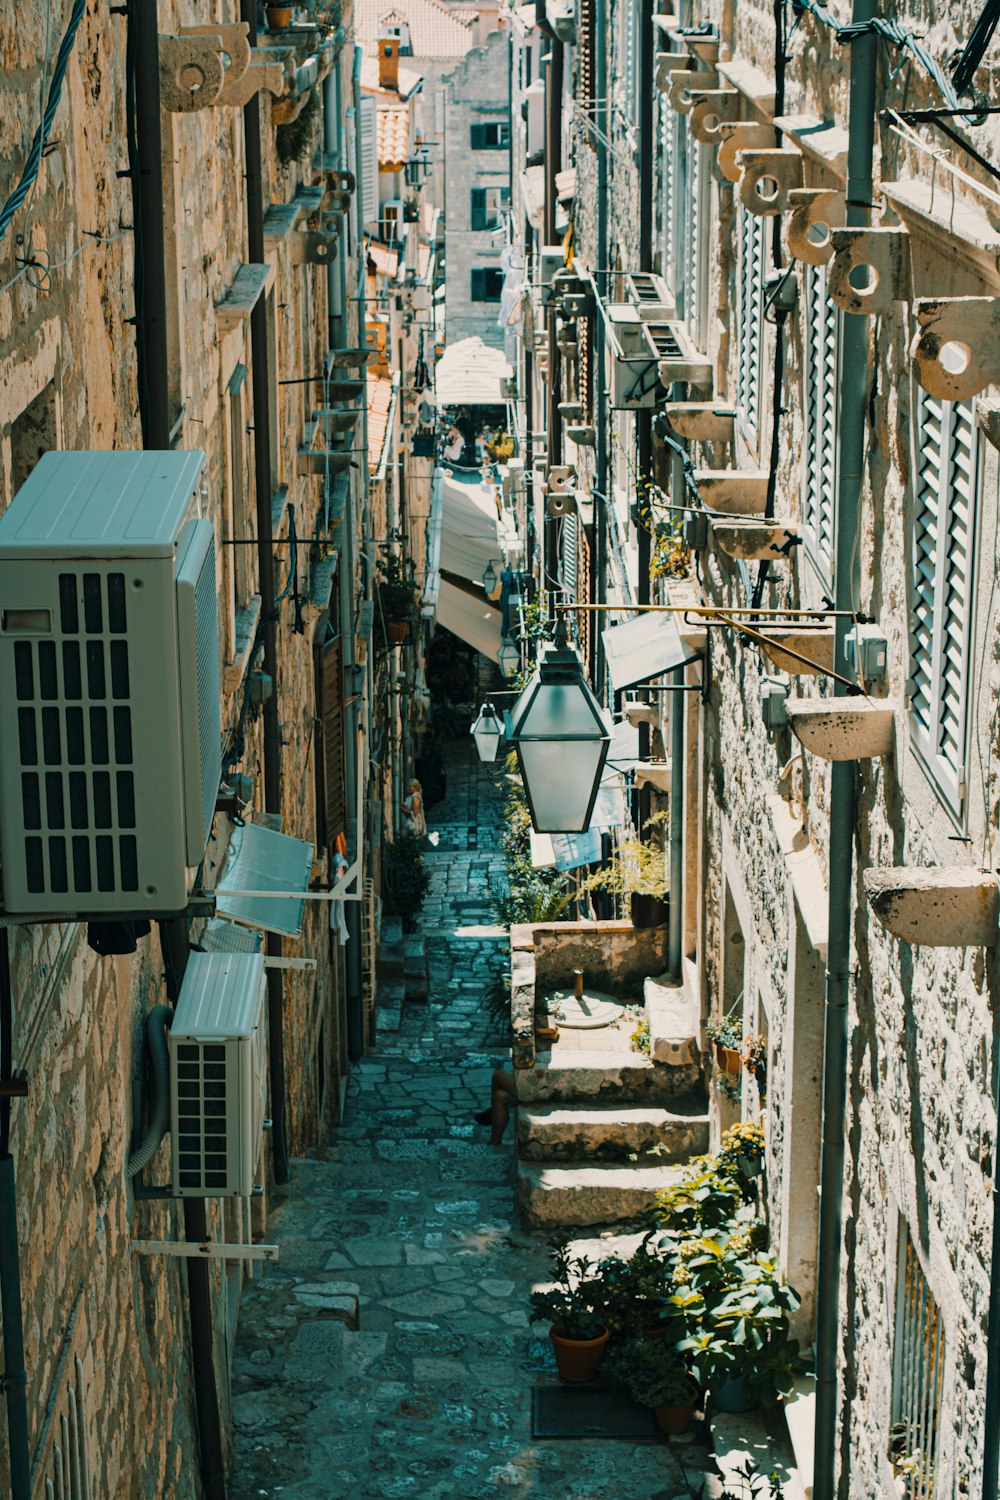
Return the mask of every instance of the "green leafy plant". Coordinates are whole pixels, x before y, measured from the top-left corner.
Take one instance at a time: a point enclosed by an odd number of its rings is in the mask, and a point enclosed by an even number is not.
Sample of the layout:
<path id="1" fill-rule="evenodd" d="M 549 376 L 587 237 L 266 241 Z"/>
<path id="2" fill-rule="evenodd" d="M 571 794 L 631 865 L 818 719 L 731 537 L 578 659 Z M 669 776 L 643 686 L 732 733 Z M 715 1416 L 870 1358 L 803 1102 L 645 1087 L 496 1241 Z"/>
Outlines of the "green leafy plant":
<path id="1" fill-rule="evenodd" d="M 740 1013 L 740 1001 L 734 1007 L 720 1018 L 711 1020 L 707 1023 L 706 1032 L 709 1041 L 716 1045 L 732 1050 L 741 1050 L 743 1043 L 742 1017 Z"/>
<path id="2" fill-rule="evenodd" d="M 384 846 L 382 858 L 382 885 L 383 909 L 386 914 L 400 916 L 406 924 L 413 924 L 425 900 L 430 878 L 423 859 L 423 853 L 427 846 L 426 837 L 402 833 L 396 839 Z"/>
<path id="3" fill-rule="evenodd" d="M 577 891 L 564 874 L 553 869 L 535 869 L 531 863 L 530 840 L 530 817 L 515 757 L 510 754 L 505 764 L 504 816 L 500 844 L 505 869 L 503 877 L 491 879 L 488 884 L 491 906 L 498 922 L 507 927 L 520 923 L 535 924 L 560 920 L 577 898 Z"/>
<path id="4" fill-rule="evenodd" d="M 594 1278 L 599 1280 L 603 1290 L 604 1319 L 614 1341 L 629 1341 L 660 1327 L 663 1321 L 665 1303 L 670 1291 L 670 1259 L 646 1236 L 630 1257 L 611 1256 L 599 1261 Z"/>
<path id="5" fill-rule="evenodd" d="M 767 1094 L 767 1069 L 768 1047 L 767 1038 L 762 1035 L 756 1035 L 746 1038 L 742 1055 L 743 1066 L 755 1081 L 762 1104 L 766 1102 Z"/>
<path id="6" fill-rule="evenodd" d="M 726 1268 L 727 1291 L 723 1285 L 721 1297 L 712 1287 L 702 1294 L 704 1305 L 699 1330 L 677 1343 L 678 1352 L 690 1357 L 693 1373 L 702 1384 L 711 1385 L 742 1377 L 750 1393 L 766 1404 L 790 1393 L 803 1367 L 798 1342 L 791 1335 L 788 1314 L 799 1306 L 799 1298 L 785 1280 L 775 1260 L 760 1253 L 751 1259 L 732 1258 Z M 726 1245 L 720 1245 L 722 1262 L 727 1261 Z"/>
<path id="7" fill-rule="evenodd" d="M 389 553 L 378 560 L 376 588 L 379 607 L 384 618 L 394 620 L 409 619 L 416 609 L 418 593 L 414 577 L 414 566 L 411 560 Z"/>
<path id="8" fill-rule="evenodd" d="M 630 1341 L 611 1353 L 605 1362 L 604 1371 L 615 1383 L 622 1385 L 639 1404 L 654 1408 L 671 1408 L 684 1405 L 696 1399 L 697 1391 L 688 1368 L 670 1345 L 661 1340 L 638 1339 Z"/>
<path id="9" fill-rule="evenodd" d="M 275 131 L 275 150 L 280 161 L 286 165 L 295 160 L 303 159 L 312 154 L 315 130 L 320 114 L 320 101 L 317 90 L 313 89 L 299 113 L 295 119 L 277 127 Z"/>
<path id="10" fill-rule="evenodd" d="M 650 842 L 635 834 L 621 840 L 606 865 L 585 880 L 580 889 L 585 892 L 598 890 L 625 899 L 635 894 L 662 898 L 667 893 L 668 875 L 664 850 L 658 842 Z M 659 812 L 652 815 L 643 825 L 643 833 L 662 828 L 668 817 L 667 812 Z"/>
<path id="11" fill-rule="evenodd" d="M 633 1051 L 649 1056 L 651 1048 L 650 1023 L 648 1015 L 644 1014 L 638 1020 L 636 1025 L 630 1034 L 630 1046 Z"/>
<path id="12" fill-rule="evenodd" d="M 690 572 L 691 562 L 691 552 L 684 539 L 683 521 L 657 522 L 653 527 L 654 542 L 649 565 L 650 578 L 666 577 L 686 578 Z"/>
<path id="13" fill-rule="evenodd" d="M 738 1122 L 724 1133 L 716 1158 L 720 1171 L 737 1181 L 749 1184 L 759 1176 L 763 1168 L 764 1152 L 764 1133 L 760 1125 L 752 1122 Z"/>
<path id="14" fill-rule="evenodd" d="M 547 1321 L 559 1337 L 575 1340 L 588 1340 L 600 1337 L 606 1326 L 606 1294 L 600 1277 L 594 1276 L 594 1265 L 583 1257 L 573 1257 L 568 1244 L 557 1244 L 553 1249 L 553 1279 L 550 1288 L 534 1290 L 531 1295 L 531 1322 Z"/>

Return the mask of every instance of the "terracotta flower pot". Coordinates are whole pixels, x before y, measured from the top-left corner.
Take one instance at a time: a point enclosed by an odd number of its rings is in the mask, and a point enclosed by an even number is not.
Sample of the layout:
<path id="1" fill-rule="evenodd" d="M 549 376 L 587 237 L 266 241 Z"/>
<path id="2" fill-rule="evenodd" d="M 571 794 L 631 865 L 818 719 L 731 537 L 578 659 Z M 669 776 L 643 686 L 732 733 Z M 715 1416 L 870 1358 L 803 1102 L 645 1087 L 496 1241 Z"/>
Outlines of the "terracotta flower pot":
<path id="1" fill-rule="evenodd" d="M 409 635 L 409 621 L 405 619 L 389 619 L 386 623 L 386 639 L 391 644 L 398 645 L 406 643 Z"/>
<path id="2" fill-rule="evenodd" d="M 586 1340 L 567 1339 L 551 1331 L 549 1336 L 553 1345 L 558 1371 L 561 1379 L 569 1383 L 582 1383 L 593 1379 L 604 1355 L 609 1336 L 608 1330 L 604 1329 L 601 1335 L 594 1339 Z"/>
<path id="3" fill-rule="evenodd" d="M 654 1408 L 654 1417 L 658 1429 L 666 1434 L 677 1435 L 686 1432 L 690 1425 L 697 1402 L 696 1398 L 693 1394 L 690 1401 L 678 1406 Z"/>
<path id="4" fill-rule="evenodd" d="M 290 26 L 293 8 L 289 5 L 265 5 L 265 11 L 268 27 L 271 31 L 285 29 Z"/>
<path id="5" fill-rule="evenodd" d="M 726 1047 L 719 1043 L 715 1043 L 716 1060 L 721 1072 L 731 1075 L 738 1075 L 742 1069 L 742 1055 L 739 1049 Z"/>

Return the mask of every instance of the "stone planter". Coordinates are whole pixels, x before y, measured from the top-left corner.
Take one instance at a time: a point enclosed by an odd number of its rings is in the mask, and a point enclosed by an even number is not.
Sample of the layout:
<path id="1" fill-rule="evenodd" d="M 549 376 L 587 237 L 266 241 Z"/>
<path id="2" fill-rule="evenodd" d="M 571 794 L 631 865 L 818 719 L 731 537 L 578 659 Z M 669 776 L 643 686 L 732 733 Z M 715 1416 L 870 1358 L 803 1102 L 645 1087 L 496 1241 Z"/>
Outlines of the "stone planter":
<path id="1" fill-rule="evenodd" d="M 598 1338 L 589 1340 L 574 1340 L 565 1338 L 551 1331 L 549 1336 L 554 1348 L 557 1367 L 561 1379 L 568 1383 L 584 1383 L 593 1379 L 604 1356 L 610 1333 L 606 1328 Z"/>

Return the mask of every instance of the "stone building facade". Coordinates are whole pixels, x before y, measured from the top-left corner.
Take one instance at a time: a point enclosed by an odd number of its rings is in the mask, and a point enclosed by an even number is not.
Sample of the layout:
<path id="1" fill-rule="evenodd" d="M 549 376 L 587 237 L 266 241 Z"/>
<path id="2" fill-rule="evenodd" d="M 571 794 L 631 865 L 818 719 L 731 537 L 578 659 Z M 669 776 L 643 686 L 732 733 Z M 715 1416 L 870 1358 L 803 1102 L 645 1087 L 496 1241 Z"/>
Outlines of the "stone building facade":
<path id="1" fill-rule="evenodd" d="M 271 1053 L 268 1113 L 278 1130 L 260 1144 L 261 1197 L 208 1201 L 201 1239 L 248 1247 L 266 1238 L 268 1204 L 288 1179 L 288 1161 L 319 1141 L 341 1114 L 348 1059 L 365 1051 L 373 977 L 362 962 L 375 905 L 368 852 L 378 800 L 370 764 L 373 700 L 369 674 L 375 518 L 370 505 L 362 207 L 355 184 L 357 129 L 351 18 L 262 34 L 249 52 L 236 5 L 216 4 L 196 17 L 185 3 L 159 5 L 160 107 L 135 112 L 125 27 L 143 28 L 141 16 L 71 20 L 65 80 L 37 175 L 0 238 L 0 496 L 4 510 L 48 450 L 142 449 L 150 404 L 164 413 L 171 448 L 204 453 L 199 513 L 214 524 L 224 782 L 197 888 L 214 889 L 240 826 L 259 821 L 313 847 L 308 890 L 321 897 L 336 883 L 339 840 L 349 866 L 346 947 L 337 940 L 327 900 L 306 900 L 301 937 L 268 936 Z M 208 1320 L 195 1350 L 187 1262 L 162 1250 L 191 1237 L 194 1222 L 170 1195 L 142 1196 L 170 1179 L 170 1141 L 132 1178 L 126 1166 L 146 1128 L 149 1082 L 143 1030 L 150 1008 L 173 997 L 178 955 L 158 924 L 128 952 L 98 955 L 86 911 L 9 927 L 12 1052 L 0 1059 L 8 1098 L 26 1375 L 27 1432 L 0 1430 L 0 1493 L 42 1496 L 73 1455 L 87 1457 L 92 1495 L 224 1494 L 224 1476 L 204 1437 L 205 1410 L 217 1409 L 223 1469 L 230 1449 L 228 1374 L 246 1260 L 214 1258 L 207 1267 Z M 7 202 L 23 172 L 65 23 L 23 6 L 1 19 L 0 194 Z M 162 203 L 140 194 L 135 152 L 152 115 L 160 119 Z M 181 950 L 229 942 L 201 905 L 188 911 Z M 396 468 L 399 426 L 379 433 L 376 468 Z M 261 185 L 263 254 L 256 254 L 248 181 Z M 153 298 L 158 220 L 163 220 L 162 309 Z M 6 1327 L 6 1375 L 16 1381 L 14 1327 Z M 149 329 L 164 327 L 164 365 L 156 365 Z M 259 101 L 260 150 L 243 108 Z M 261 600 L 261 564 L 272 571 L 274 599 Z M 269 471 L 259 461 L 261 417 L 268 435 Z M 140 287 L 135 229 L 145 207 Z M 137 347 L 136 321 L 146 325 L 145 360 Z M 268 516 L 274 545 L 262 540 L 261 519 Z"/>
<path id="2" fill-rule="evenodd" d="M 514 13 L 515 226 L 530 288 L 521 325 L 520 427 L 526 453 L 572 469 L 576 516 L 593 560 L 588 578 L 568 580 L 564 532 L 548 524 L 536 490 L 536 571 L 553 588 L 619 606 L 656 602 L 728 614 L 681 623 L 685 679 L 704 694 L 649 694 L 660 707 L 644 753 L 668 755 L 684 835 L 678 974 L 705 1022 L 729 1014 L 766 1060 L 766 1094 L 748 1074 L 713 1094 L 717 1131 L 739 1115 L 765 1122 L 771 1243 L 803 1297 L 799 1326 L 807 1345 L 820 1316 L 819 1390 L 789 1407 L 802 1474 L 815 1473 L 815 1495 L 898 1495 L 907 1463 L 937 1497 L 996 1492 L 996 1380 L 987 1331 L 995 1319 L 996 823 L 995 529 L 997 522 L 996 375 L 986 330 L 997 309 L 996 131 L 990 117 L 946 140 L 922 111 L 958 108 L 950 71 L 976 20 L 968 6 L 895 13 L 895 40 L 845 42 L 848 7 L 797 11 L 776 40 L 773 10 L 755 5 L 656 14 L 642 2 L 550 4 Z M 545 58 L 545 202 L 532 223 L 529 134 L 534 83 Z M 863 115 L 850 112 L 851 61 L 867 94 L 873 186 L 845 205 L 848 141 L 866 162 Z M 571 255 L 550 236 L 566 168 L 575 170 Z M 625 343 L 641 320 L 661 329 L 659 346 L 629 363 Z M 992 97 L 996 54 L 988 53 L 972 79 L 978 97 Z M 845 1108 L 822 1119 L 825 1093 L 843 1083 Z M 595 683 L 608 693 L 600 650 L 590 646 Z M 673 713 L 683 714 L 683 750 L 671 752 Z M 559 267 L 577 278 L 550 289 Z"/>

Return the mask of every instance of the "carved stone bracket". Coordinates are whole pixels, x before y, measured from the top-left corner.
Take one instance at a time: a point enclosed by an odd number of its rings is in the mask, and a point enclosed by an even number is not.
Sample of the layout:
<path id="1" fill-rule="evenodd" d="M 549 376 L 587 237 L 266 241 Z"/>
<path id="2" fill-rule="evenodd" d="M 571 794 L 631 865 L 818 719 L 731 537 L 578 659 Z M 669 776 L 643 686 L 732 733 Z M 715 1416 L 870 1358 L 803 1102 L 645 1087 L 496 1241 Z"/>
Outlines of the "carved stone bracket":
<path id="1" fill-rule="evenodd" d="M 774 148 L 775 134 L 772 126 L 746 121 L 720 125 L 716 140 L 719 146 L 717 161 L 720 174 L 728 181 L 735 184 L 739 181 L 742 169 L 737 159 L 737 153 L 745 149 Z"/>
<path id="2" fill-rule="evenodd" d="M 170 112 L 193 112 L 216 105 L 243 107 L 261 87 L 278 96 L 283 91 L 285 77 L 284 63 L 267 60 L 267 49 L 251 49 L 248 39 L 248 25 L 241 23 L 182 27 L 177 35 L 160 35 L 159 43 L 161 105 Z"/>
<path id="3" fill-rule="evenodd" d="M 329 265 L 335 258 L 338 240 L 338 234 L 301 231 L 291 233 L 286 240 L 291 252 L 291 264 Z"/>
<path id="4" fill-rule="evenodd" d="M 741 149 L 736 159 L 742 170 L 739 185 L 739 197 L 746 209 L 758 216 L 773 216 L 785 212 L 789 205 L 789 193 L 800 186 L 802 179 L 802 155 L 795 147 L 785 147 L 778 149 Z"/>
<path id="5" fill-rule="evenodd" d="M 668 93 L 672 86 L 672 75 L 673 71 L 685 68 L 689 60 L 688 54 L 683 52 L 657 52 L 655 56 L 655 84 L 658 91 L 662 93 Z"/>
<path id="6" fill-rule="evenodd" d="M 743 98 L 735 89 L 725 88 L 692 93 L 693 105 L 689 115 L 689 128 L 695 139 L 706 145 L 717 145 L 720 140 L 720 126 L 738 120 Z"/>
<path id="7" fill-rule="evenodd" d="M 833 254 L 829 272 L 829 293 L 835 303 L 846 312 L 861 314 L 876 314 L 889 310 L 894 301 L 909 300 L 911 282 L 908 231 L 899 227 L 835 229 L 831 235 Z"/>
<path id="8" fill-rule="evenodd" d="M 788 195 L 791 212 L 787 227 L 787 244 L 790 255 L 802 262 L 814 265 L 825 265 L 833 254 L 832 231 L 843 227 L 845 215 L 844 192 L 837 190 L 794 188 Z"/>
<path id="9" fill-rule="evenodd" d="M 717 82 L 717 74 L 685 68 L 669 72 L 670 86 L 668 95 L 670 105 L 677 113 L 690 114 L 697 97 L 709 89 L 714 89 Z"/>
<path id="10" fill-rule="evenodd" d="M 919 383 L 934 398 L 952 401 L 969 399 L 989 385 L 1000 382 L 1000 298 L 959 297 L 948 299 L 917 298 L 914 307 L 918 328 L 911 350 Z"/>

